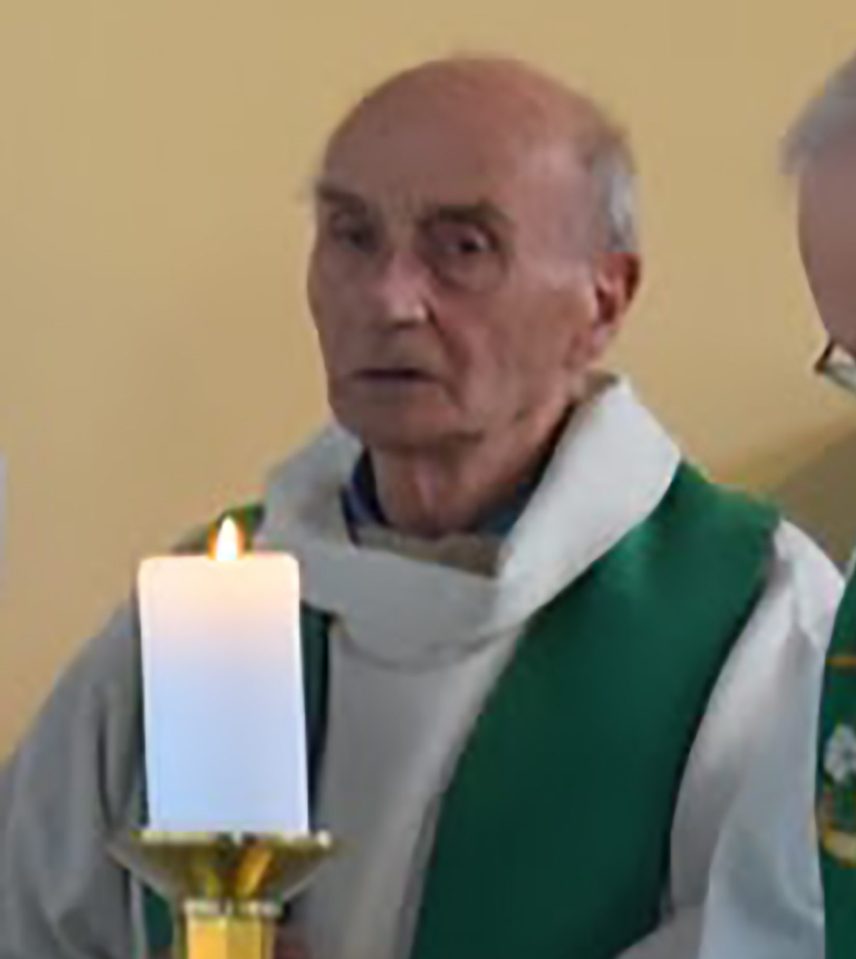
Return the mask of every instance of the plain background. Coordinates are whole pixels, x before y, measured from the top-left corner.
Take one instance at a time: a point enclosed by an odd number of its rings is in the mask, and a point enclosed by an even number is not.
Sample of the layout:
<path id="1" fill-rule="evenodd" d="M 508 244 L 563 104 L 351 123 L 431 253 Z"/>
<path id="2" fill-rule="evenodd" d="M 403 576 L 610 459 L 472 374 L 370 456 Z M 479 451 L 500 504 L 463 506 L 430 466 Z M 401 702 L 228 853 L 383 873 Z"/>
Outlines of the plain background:
<path id="1" fill-rule="evenodd" d="M 0 600 L 0 756 L 15 741 L 60 668 L 129 588 L 138 562 L 223 506 L 257 493 L 264 471 L 323 420 L 321 375 L 303 300 L 303 261 L 309 237 L 306 189 L 326 131 L 361 90 L 396 68 L 451 51 L 500 51 L 525 57 L 600 96 L 632 129 L 644 181 L 645 293 L 615 358 L 693 456 L 719 478 L 776 493 L 840 558 L 856 529 L 856 507 L 846 478 L 856 476 L 856 407 L 810 375 L 810 359 L 822 343 L 796 257 L 789 186 L 776 175 L 776 149 L 781 130 L 822 75 L 856 46 L 852 0 L 717 0 L 575 0 L 289 3 L 266 0 L 1 0 L 0 16 L 0 447 L 8 457 L 9 508 L 5 579 Z"/>

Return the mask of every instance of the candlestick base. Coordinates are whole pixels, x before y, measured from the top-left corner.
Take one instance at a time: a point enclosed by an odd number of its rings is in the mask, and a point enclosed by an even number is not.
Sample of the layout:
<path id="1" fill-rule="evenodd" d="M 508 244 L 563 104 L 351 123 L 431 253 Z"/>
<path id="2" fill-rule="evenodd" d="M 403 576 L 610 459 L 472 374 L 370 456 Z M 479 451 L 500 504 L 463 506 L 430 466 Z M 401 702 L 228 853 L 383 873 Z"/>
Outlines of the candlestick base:
<path id="1" fill-rule="evenodd" d="M 295 836 L 280 834 L 175 833 L 145 830 L 118 835 L 111 844 L 111 851 L 117 860 L 174 905 L 180 923 L 179 944 L 185 959 L 272 959 L 277 919 L 283 903 L 298 894 L 311 880 L 319 866 L 334 852 L 334 843 L 326 832 Z"/>
<path id="2" fill-rule="evenodd" d="M 185 923 L 183 933 L 183 951 L 185 955 L 194 959 L 248 959 L 252 957 L 273 957 L 276 937 L 276 909 L 272 915 L 261 912 L 256 913 L 239 910 L 224 914 L 217 909 L 207 913 L 203 911 L 188 911 L 185 906 Z"/>

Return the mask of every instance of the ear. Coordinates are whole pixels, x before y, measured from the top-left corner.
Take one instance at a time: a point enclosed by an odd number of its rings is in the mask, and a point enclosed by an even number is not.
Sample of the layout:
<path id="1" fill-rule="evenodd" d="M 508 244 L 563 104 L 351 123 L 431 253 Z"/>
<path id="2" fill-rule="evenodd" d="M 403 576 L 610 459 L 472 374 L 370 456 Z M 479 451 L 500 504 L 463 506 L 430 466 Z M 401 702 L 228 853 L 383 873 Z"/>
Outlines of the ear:
<path id="1" fill-rule="evenodd" d="M 597 309 L 592 328 L 591 351 L 593 360 L 600 356 L 623 326 L 623 322 L 636 295 L 642 279 L 642 262 L 638 254 L 627 252 L 609 252 L 603 254 L 593 266 L 594 293 Z"/>

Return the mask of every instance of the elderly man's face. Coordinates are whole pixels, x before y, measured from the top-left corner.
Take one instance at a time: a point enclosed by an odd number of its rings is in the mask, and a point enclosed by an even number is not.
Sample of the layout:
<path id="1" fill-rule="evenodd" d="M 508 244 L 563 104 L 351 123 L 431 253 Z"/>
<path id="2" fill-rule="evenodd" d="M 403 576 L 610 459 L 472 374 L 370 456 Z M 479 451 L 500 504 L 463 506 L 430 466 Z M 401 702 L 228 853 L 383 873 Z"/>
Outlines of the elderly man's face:
<path id="1" fill-rule="evenodd" d="M 471 115 L 450 105 L 408 110 L 401 102 L 371 107 L 336 137 L 328 153 L 317 191 L 317 229 L 309 276 L 309 298 L 326 366 L 330 402 L 336 417 L 370 447 L 404 450 L 435 448 L 486 438 L 529 416 L 567 403 L 572 382 L 604 347 L 612 332 L 603 317 L 595 271 L 585 250 L 589 208 L 586 183 L 569 158 L 568 137 L 537 140 L 488 116 Z"/>
<path id="2" fill-rule="evenodd" d="M 824 325 L 833 340 L 856 356 L 856 143 L 835 151 L 828 156 L 817 161 L 800 179 L 799 211 L 800 246 L 811 289 Z"/>

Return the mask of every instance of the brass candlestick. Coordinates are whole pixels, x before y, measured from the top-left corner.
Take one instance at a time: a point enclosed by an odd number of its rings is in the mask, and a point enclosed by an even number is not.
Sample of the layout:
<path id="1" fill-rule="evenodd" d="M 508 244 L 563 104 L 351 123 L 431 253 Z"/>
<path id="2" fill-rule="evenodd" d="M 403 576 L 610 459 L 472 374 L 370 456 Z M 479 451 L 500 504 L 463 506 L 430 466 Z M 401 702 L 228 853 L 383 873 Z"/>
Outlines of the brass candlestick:
<path id="1" fill-rule="evenodd" d="M 326 832 L 294 836 L 278 834 L 175 833 L 143 830 L 118 836 L 110 848 L 117 860 L 172 904 L 176 921 L 178 959 L 273 959 L 277 920 L 284 902 L 294 897 L 310 882 L 321 863 L 333 853 L 333 842 Z"/>

